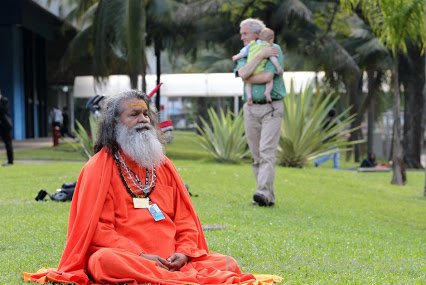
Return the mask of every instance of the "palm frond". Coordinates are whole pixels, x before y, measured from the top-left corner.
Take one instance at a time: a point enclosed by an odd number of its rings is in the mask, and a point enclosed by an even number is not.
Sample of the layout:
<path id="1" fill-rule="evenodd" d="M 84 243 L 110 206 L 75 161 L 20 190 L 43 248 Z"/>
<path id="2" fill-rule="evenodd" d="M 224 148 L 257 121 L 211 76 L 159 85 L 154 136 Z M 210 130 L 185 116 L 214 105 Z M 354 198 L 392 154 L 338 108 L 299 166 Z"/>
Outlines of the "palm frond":
<path id="1" fill-rule="evenodd" d="M 369 21 L 370 26 L 377 37 L 395 56 L 398 51 L 407 52 L 407 42 L 415 43 L 424 49 L 426 46 L 426 34 L 424 22 L 425 14 L 425 7 L 424 0 L 396 1 L 393 0 L 383 1 L 349 0 L 341 0 L 342 5 L 346 10 L 350 11 L 358 6 L 362 9 L 363 13 Z"/>
<path id="2" fill-rule="evenodd" d="M 100 77 L 109 75 L 111 54 L 111 46 L 120 40 L 119 36 L 126 18 L 125 13 L 127 1 L 113 0 L 101 1 L 96 12 L 93 25 L 94 29 L 94 51 L 93 55 L 95 76 Z"/>
<path id="3" fill-rule="evenodd" d="M 285 0 L 281 1 L 276 11 L 273 15 L 272 20 L 273 25 L 279 25 L 285 22 L 291 21 L 292 19 L 296 19 L 302 22 L 312 22 L 312 11 L 308 8 L 306 6 L 302 1 L 298 0 Z"/>
<path id="4" fill-rule="evenodd" d="M 92 23 L 96 10 L 98 6 L 98 1 L 93 1 L 91 0 L 87 1 L 83 1 L 69 0 L 61 3 L 64 7 L 71 8 L 65 18 L 63 19 L 67 22 L 75 24 L 80 30 L 85 28 Z M 67 2 L 76 2 L 71 4 L 67 4 Z"/>
<path id="5" fill-rule="evenodd" d="M 78 32 L 76 36 L 72 39 L 64 55 L 61 60 L 61 64 L 60 65 L 62 69 L 67 69 L 77 59 L 82 58 L 86 56 L 90 56 L 91 46 L 91 41 L 93 34 L 92 26 L 88 26 L 88 27 Z"/>
<path id="6" fill-rule="evenodd" d="M 85 129 L 82 124 L 78 121 L 76 121 L 77 128 L 76 131 L 76 138 L 77 136 L 79 142 L 79 146 L 77 149 L 83 153 L 88 159 L 93 156 L 94 152 L 94 142 L 96 141 L 98 129 L 97 124 L 97 120 L 92 116 L 89 117 L 90 132 Z"/>

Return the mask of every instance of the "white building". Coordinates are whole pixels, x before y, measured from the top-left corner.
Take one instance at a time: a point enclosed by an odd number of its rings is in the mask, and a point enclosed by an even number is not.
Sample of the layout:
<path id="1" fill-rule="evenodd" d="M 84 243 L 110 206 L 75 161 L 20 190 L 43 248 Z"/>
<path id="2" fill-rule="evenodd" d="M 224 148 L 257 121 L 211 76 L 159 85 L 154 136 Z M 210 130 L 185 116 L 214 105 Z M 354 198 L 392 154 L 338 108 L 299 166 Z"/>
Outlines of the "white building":
<path id="1" fill-rule="evenodd" d="M 204 73 L 202 74 L 161 74 L 161 81 L 162 83 L 160 97 L 161 103 L 164 107 L 164 111 L 162 111 L 162 116 L 168 118 L 178 112 L 182 109 L 182 97 L 234 97 L 234 113 L 238 112 L 240 107 L 238 102 L 243 93 L 243 82 L 232 73 Z M 130 89 L 130 78 L 126 75 L 112 75 L 102 84 L 96 83 L 92 76 L 81 76 L 75 78 L 73 91 L 75 98 L 88 98 L 99 94 L 106 95 L 106 96 Z M 283 76 L 287 90 L 290 89 L 291 82 L 293 82 L 294 88 L 298 91 L 303 88 L 316 77 L 322 78 L 324 73 L 306 72 L 285 72 Z M 147 94 L 156 87 L 156 75 L 146 75 L 147 89 Z M 141 90 L 141 76 L 137 88 Z"/>

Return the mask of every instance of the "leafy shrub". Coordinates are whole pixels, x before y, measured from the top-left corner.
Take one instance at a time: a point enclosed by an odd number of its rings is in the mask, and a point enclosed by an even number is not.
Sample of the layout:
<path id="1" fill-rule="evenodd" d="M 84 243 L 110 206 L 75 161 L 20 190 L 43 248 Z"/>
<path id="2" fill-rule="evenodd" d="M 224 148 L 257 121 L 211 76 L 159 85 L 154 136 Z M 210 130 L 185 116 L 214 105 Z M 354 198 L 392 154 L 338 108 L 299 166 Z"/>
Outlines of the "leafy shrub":
<path id="1" fill-rule="evenodd" d="M 87 131 L 79 121 L 76 121 L 77 128 L 76 131 L 76 136 L 78 139 L 79 144 L 80 145 L 76 146 L 72 144 L 74 148 L 83 153 L 88 159 L 93 156 L 94 152 L 94 144 L 96 140 L 97 136 L 98 127 L 97 123 L 98 123 L 96 118 L 92 116 L 89 117 L 90 132 Z"/>
<path id="2" fill-rule="evenodd" d="M 294 167 L 303 167 L 308 161 L 316 158 L 322 155 L 332 153 L 336 147 L 342 150 L 352 145 L 363 141 L 353 141 L 349 142 L 347 139 L 351 131 L 348 127 L 354 119 L 354 116 L 348 116 L 350 108 L 345 110 L 336 116 L 337 124 L 330 124 L 330 126 L 324 129 L 324 125 L 329 112 L 336 104 L 339 98 L 330 93 L 324 97 L 313 92 L 313 87 L 312 84 L 297 94 L 292 87 L 288 95 L 284 100 L 284 109 L 281 135 L 279 145 L 279 152 L 278 163 L 283 166 Z"/>
<path id="3" fill-rule="evenodd" d="M 201 126 L 197 125 L 196 127 L 200 134 L 198 136 L 200 145 L 212 155 L 214 156 L 217 161 L 236 163 L 241 161 L 249 153 L 246 140 L 244 133 L 244 122 L 241 110 L 236 116 L 228 110 L 226 113 L 222 110 L 220 112 L 220 117 L 216 114 L 213 108 L 208 108 L 208 115 L 211 126 L 202 118 L 200 118 L 201 122 Z"/>

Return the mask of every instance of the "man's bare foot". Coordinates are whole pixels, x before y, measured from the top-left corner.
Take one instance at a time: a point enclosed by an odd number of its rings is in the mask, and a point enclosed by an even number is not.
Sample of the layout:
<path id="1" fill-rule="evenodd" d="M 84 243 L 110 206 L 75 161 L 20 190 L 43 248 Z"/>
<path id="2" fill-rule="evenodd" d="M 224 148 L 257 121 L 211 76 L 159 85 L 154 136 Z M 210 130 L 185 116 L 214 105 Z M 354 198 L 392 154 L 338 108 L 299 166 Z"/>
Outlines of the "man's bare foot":
<path id="1" fill-rule="evenodd" d="M 253 101 L 252 98 L 248 98 L 247 100 L 247 104 L 250 106 L 253 105 Z"/>

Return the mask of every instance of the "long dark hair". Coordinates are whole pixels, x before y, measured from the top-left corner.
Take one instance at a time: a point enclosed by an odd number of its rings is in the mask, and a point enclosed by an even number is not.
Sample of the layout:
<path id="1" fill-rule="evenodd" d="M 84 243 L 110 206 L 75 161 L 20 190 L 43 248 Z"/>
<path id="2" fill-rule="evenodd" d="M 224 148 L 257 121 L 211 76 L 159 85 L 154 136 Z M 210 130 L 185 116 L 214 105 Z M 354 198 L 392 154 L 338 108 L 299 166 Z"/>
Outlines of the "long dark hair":
<path id="1" fill-rule="evenodd" d="M 148 107 L 148 115 L 152 124 L 157 130 L 157 134 L 159 131 L 157 127 L 158 125 L 157 112 L 150 104 L 150 98 L 144 93 L 138 90 L 129 90 L 106 98 L 101 111 L 101 116 L 99 122 L 97 139 L 94 146 L 94 152 L 98 153 L 104 146 L 110 154 L 114 154 L 120 148 L 116 140 L 116 125 L 118 124 L 120 116 L 122 112 L 122 105 L 125 100 L 136 98 L 144 101 Z"/>

